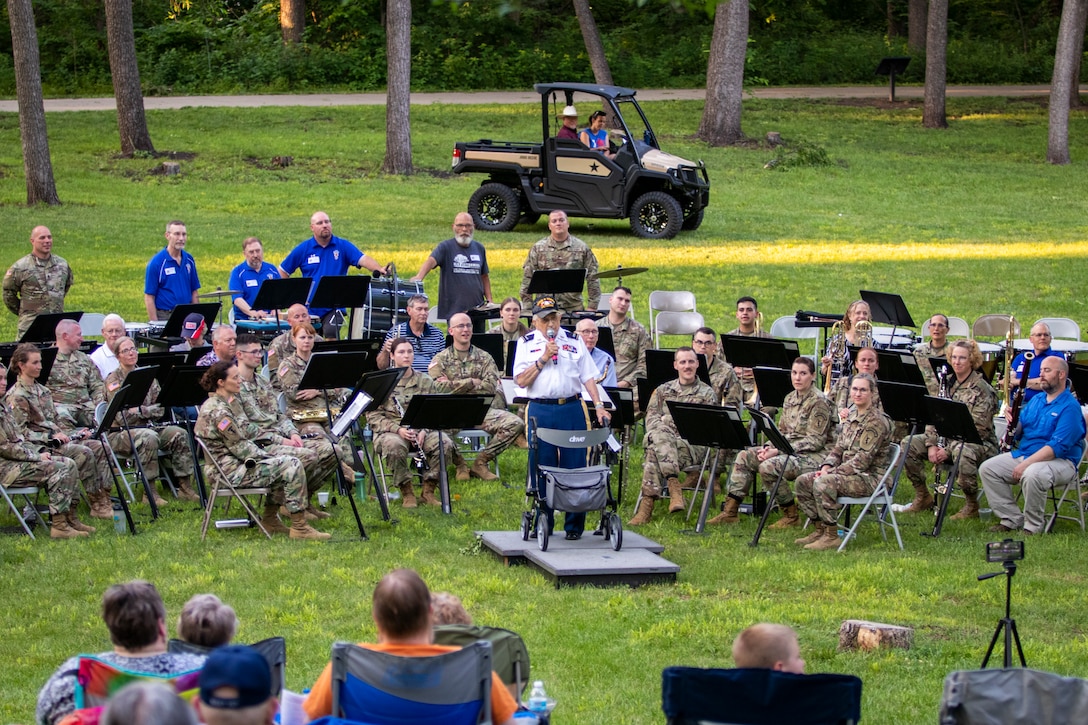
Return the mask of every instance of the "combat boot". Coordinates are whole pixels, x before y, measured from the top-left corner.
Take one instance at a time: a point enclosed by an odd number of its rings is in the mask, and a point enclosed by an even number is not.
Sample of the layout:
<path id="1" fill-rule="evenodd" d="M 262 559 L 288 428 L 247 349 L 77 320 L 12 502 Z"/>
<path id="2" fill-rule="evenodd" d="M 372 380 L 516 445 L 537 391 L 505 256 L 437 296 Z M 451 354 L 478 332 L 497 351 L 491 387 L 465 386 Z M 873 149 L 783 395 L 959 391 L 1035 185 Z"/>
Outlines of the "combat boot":
<path id="1" fill-rule="evenodd" d="M 822 533 L 820 537 L 805 545 L 804 549 L 817 551 L 820 550 L 836 549 L 841 545 L 841 541 L 838 535 L 837 526 L 824 524 Z"/>
<path id="2" fill-rule="evenodd" d="M 50 537 L 54 539 L 65 539 L 89 536 L 88 532 L 79 531 L 72 528 L 68 525 L 65 514 L 54 514 L 50 531 Z"/>
<path id="3" fill-rule="evenodd" d="M 292 515 L 285 505 L 280 505 L 278 512 L 281 516 L 291 517 Z M 318 517 L 309 511 L 309 506 L 304 512 L 306 521 L 311 521 L 316 520 Z"/>
<path id="4" fill-rule="evenodd" d="M 915 496 L 911 504 L 901 513 L 919 513 L 925 511 L 929 511 L 934 508 L 935 502 L 927 484 L 924 482 L 920 484 L 911 482 L 915 489 Z"/>
<path id="5" fill-rule="evenodd" d="M 422 503 L 426 505 L 432 505 L 441 506 L 441 501 L 435 495 L 437 484 L 434 480 L 424 480 L 421 498 Z"/>
<path id="6" fill-rule="evenodd" d="M 74 506 L 71 506 L 65 515 L 65 519 L 69 527 L 77 532 L 94 533 L 96 529 L 81 522 Z"/>
<path id="7" fill-rule="evenodd" d="M 178 498 L 185 501 L 194 502 L 199 502 L 201 497 L 192 489 L 190 479 L 187 477 L 179 477 L 178 481 L 177 490 Z"/>
<path id="8" fill-rule="evenodd" d="M 516 439 L 514 445 L 521 449 L 528 449 L 529 445 L 525 434 L 521 432 Z"/>
<path id="9" fill-rule="evenodd" d="M 684 511 L 685 505 L 681 485 L 677 477 L 670 476 L 667 480 L 667 485 L 670 502 L 669 505 L 669 513 Z"/>
<path id="10" fill-rule="evenodd" d="M 970 492 L 964 491 L 965 499 L 965 503 L 959 512 L 951 516 L 951 519 L 957 520 L 974 519 L 979 519 L 979 508 L 976 491 Z"/>
<path id="11" fill-rule="evenodd" d="M 696 470 L 694 471 L 688 471 L 685 476 L 682 486 L 683 489 L 693 490 L 697 488 L 700 482 L 700 471 Z"/>
<path id="12" fill-rule="evenodd" d="M 822 537 L 824 532 L 824 525 L 822 521 L 817 520 L 813 522 L 814 526 L 813 531 L 806 535 L 795 540 L 794 543 L 803 546 L 813 542 Z"/>
<path id="13" fill-rule="evenodd" d="M 651 521 L 655 499 L 647 496 L 641 496 L 636 513 L 632 519 L 628 521 L 628 526 L 638 526 L 646 524 Z"/>
<path id="14" fill-rule="evenodd" d="M 791 502 L 782 506 L 782 515 L 780 519 L 769 527 L 773 529 L 781 529 L 800 526 L 801 524 L 799 517 L 798 509 L 795 502 Z"/>
<path id="15" fill-rule="evenodd" d="M 312 500 L 315 493 L 309 492 L 308 497 L 306 512 L 315 519 L 326 519 L 331 517 L 331 514 L 321 509 L 314 506 Z"/>
<path id="16" fill-rule="evenodd" d="M 158 494 L 154 486 L 150 486 L 156 507 L 160 508 L 166 506 L 167 501 Z M 137 501 L 141 503 L 145 501 L 146 496 L 146 492 L 142 484 L 138 484 L 137 489 Z M 112 504 L 111 506 L 109 519 L 110 517 L 112 520 Z M 106 494 L 107 500 L 108 498 L 108 494 Z M 99 493 L 105 493 L 104 491 Z M 100 516 L 94 516 L 97 518 Z"/>
<path id="17" fill-rule="evenodd" d="M 456 472 L 455 477 L 457 481 L 468 482 L 471 476 L 467 462 L 461 460 L 456 463 Z"/>
<path id="18" fill-rule="evenodd" d="M 90 502 L 90 516 L 94 518 L 113 520 L 113 509 L 109 494 L 106 490 L 101 490 L 94 494 L 89 494 L 88 498 Z"/>
<path id="19" fill-rule="evenodd" d="M 305 516 L 305 512 L 301 511 L 300 512 L 291 514 L 291 526 L 289 532 L 289 538 L 293 539 L 314 540 L 327 540 L 331 538 L 331 534 L 320 532 L 312 528 L 307 522 Z"/>
<path id="20" fill-rule="evenodd" d="M 267 504 L 264 509 L 261 523 L 270 534 L 289 534 L 290 530 L 282 524 L 275 504 Z"/>
<path id="21" fill-rule="evenodd" d="M 724 507 L 721 513 L 706 522 L 709 524 L 735 524 L 739 522 L 739 512 L 740 500 L 731 496 L 727 496 Z"/>
<path id="22" fill-rule="evenodd" d="M 399 489 L 401 493 L 402 508 L 416 508 L 418 505 L 417 499 L 414 492 L 413 486 L 410 482 L 405 484 L 400 485 Z"/>
<path id="23" fill-rule="evenodd" d="M 492 459 L 481 453 L 476 458 L 470 470 L 470 475 L 483 481 L 492 481 L 499 480 L 499 476 L 495 475 L 489 470 L 488 465 Z"/>

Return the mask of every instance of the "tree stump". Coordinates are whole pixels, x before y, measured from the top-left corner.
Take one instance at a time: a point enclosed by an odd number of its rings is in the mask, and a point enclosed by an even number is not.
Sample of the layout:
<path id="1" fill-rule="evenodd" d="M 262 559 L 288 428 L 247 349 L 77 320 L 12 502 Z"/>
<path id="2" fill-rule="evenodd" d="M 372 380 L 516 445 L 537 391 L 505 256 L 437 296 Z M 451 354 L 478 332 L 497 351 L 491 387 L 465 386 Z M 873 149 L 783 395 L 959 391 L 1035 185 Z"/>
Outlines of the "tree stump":
<path id="1" fill-rule="evenodd" d="M 860 620 L 846 620 L 841 624 L 839 632 L 839 650 L 859 650 L 870 651 L 880 647 L 910 649 L 913 643 L 913 628 Z"/>
<path id="2" fill-rule="evenodd" d="M 766 140 L 770 146 L 778 146 L 783 144 L 780 132 L 771 131 L 766 133 Z"/>
<path id="3" fill-rule="evenodd" d="M 162 162 L 162 168 L 163 174 L 169 176 L 178 175 L 180 172 L 180 164 L 177 162 Z"/>

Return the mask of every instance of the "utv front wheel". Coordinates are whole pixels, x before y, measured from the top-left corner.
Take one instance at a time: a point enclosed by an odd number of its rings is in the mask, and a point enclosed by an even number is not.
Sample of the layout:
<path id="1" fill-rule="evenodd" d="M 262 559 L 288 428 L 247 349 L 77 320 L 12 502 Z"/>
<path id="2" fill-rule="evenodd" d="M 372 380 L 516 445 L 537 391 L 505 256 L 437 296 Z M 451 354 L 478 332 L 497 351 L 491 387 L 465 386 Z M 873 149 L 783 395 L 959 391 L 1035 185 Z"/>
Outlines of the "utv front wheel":
<path id="1" fill-rule="evenodd" d="M 680 231 L 683 220 L 683 213 L 679 202 L 673 197 L 664 192 L 652 191 L 644 194 L 637 199 L 631 209 L 630 218 L 630 226 L 636 236 L 649 239 L 668 239 L 673 237 Z"/>

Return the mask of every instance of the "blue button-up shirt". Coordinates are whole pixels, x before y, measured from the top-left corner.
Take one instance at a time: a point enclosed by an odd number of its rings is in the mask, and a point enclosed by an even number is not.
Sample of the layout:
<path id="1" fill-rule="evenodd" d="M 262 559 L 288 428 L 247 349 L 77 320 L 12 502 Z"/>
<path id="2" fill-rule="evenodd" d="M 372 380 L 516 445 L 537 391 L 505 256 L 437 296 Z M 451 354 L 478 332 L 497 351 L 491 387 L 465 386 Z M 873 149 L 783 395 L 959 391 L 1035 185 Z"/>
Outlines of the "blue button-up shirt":
<path id="1" fill-rule="evenodd" d="M 1069 460 L 1078 466 L 1084 449 L 1086 432 L 1085 421 L 1079 404 L 1071 392 L 1067 389 L 1048 403 L 1046 394 L 1038 395 L 1025 403 L 1021 409 L 1019 421 L 1022 426 L 1020 445 L 1012 454 L 1017 458 L 1029 457 L 1045 446 L 1053 448 L 1055 458 Z"/>

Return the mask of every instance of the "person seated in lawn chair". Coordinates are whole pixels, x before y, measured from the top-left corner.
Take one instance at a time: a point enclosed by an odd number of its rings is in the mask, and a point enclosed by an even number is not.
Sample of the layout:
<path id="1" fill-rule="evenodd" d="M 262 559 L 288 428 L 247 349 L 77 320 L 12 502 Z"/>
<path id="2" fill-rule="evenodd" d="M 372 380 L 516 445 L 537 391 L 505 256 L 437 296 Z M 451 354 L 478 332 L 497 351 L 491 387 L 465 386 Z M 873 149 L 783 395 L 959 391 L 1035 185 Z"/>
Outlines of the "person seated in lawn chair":
<path id="1" fill-rule="evenodd" d="M 805 661 L 801 658 L 797 633 L 790 626 L 768 623 L 760 623 L 751 626 L 742 631 L 733 642 L 732 655 L 736 668 L 759 668 L 801 674 L 805 674 Z"/>

